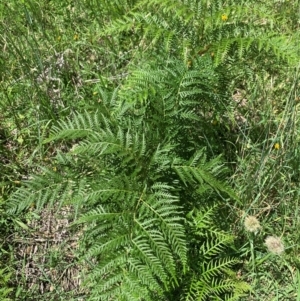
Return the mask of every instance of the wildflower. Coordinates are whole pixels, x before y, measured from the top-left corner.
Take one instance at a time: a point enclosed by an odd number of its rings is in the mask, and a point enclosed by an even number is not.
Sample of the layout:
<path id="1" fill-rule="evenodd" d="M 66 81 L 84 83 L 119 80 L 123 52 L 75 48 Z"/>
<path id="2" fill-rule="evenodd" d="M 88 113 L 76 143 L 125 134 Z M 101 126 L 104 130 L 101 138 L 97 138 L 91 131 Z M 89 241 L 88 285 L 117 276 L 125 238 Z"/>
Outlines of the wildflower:
<path id="1" fill-rule="evenodd" d="M 78 35 L 76 33 L 73 38 L 73 40 L 78 40 Z"/>
<path id="2" fill-rule="evenodd" d="M 221 18 L 223 22 L 224 21 L 227 21 L 228 20 L 228 16 L 226 14 L 222 14 Z"/>
<path id="3" fill-rule="evenodd" d="M 273 236 L 268 236 L 265 241 L 265 245 L 266 245 L 269 251 L 270 252 L 274 254 L 279 255 L 283 253 L 284 251 L 284 246 L 282 241 L 281 238 Z"/>
<path id="4" fill-rule="evenodd" d="M 250 232 L 258 232 L 261 227 L 259 222 L 257 218 L 254 216 L 248 216 L 245 218 L 244 225 L 245 229 Z"/>
<path id="5" fill-rule="evenodd" d="M 279 143 L 275 143 L 274 146 L 275 149 L 278 150 L 280 149 L 280 144 Z"/>

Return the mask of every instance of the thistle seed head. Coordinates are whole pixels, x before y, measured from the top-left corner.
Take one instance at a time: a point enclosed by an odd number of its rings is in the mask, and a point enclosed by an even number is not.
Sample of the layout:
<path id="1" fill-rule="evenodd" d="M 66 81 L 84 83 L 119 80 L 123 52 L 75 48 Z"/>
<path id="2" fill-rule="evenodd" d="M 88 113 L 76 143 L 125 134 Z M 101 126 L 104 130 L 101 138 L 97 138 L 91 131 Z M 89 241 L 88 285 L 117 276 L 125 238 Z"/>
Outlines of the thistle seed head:
<path id="1" fill-rule="evenodd" d="M 274 254 L 279 255 L 283 253 L 284 251 L 284 246 L 282 241 L 281 238 L 274 236 L 268 236 L 265 240 L 265 244 L 270 252 Z"/>
<path id="2" fill-rule="evenodd" d="M 246 231 L 253 232 L 255 233 L 259 231 L 261 227 L 259 222 L 257 218 L 254 216 L 247 216 L 245 219 L 244 224 L 244 228 L 245 226 Z"/>

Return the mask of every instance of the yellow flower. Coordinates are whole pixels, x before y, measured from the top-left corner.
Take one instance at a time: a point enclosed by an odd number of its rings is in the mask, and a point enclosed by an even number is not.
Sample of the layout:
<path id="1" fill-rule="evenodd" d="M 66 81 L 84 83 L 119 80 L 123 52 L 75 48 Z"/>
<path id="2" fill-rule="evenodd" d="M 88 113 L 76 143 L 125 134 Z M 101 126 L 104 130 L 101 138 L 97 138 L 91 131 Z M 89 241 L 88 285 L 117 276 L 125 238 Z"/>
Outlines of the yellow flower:
<path id="1" fill-rule="evenodd" d="M 78 40 L 78 35 L 76 33 L 73 38 L 73 40 Z"/>
<path id="2" fill-rule="evenodd" d="M 223 22 L 224 21 L 227 21 L 228 20 L 228 16 L 226 14 L 222 14 L 221 18 Z"/>
<path id="3" fill-rule="evenodd" d="M 274 146 L 275 149 L 278 150 L 280 149 L 280 144 L 279 143 L 275 143 Z"/>

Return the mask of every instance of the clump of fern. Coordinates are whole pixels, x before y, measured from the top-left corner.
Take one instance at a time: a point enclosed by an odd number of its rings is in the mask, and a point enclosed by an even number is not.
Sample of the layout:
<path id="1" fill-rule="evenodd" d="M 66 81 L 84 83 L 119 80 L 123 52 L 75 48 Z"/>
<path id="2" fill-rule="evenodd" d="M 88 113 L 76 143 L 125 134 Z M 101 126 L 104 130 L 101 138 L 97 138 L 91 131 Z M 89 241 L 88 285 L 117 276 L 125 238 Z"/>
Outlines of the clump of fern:
<path id="1" fill-rule="evenodd" d="M 237 104 L 233 103 L 232 91 L 243 91 L 248 82 L 248 90 L 256 91 L 258 72 L 261 68 L 277 73 L 277 65 L 286 60 L 293 63 L 297 57 L 298 30 L 286 31 L 281 27 L 293 17 L 295 24 L 289 28 L 297 29 L 295 11 L 288 14 L 289 7 L 283 3 L 272 5 L 249 0 L 240 5 L 236 1 L 158 0 L 117 0 L 85 3 L 91 9 L 73 10 L 71 33 L 63 37 L 53 36 L 46 45 L 58 44 L 59 51 L 49 60 L 36 49 L 37 41 L 45 35 L 44 26 L 38 26 L 38 20 L 44 19 L 44 7 L 54 8 L 54 3 L 44 3 L 40 10 L 32 9 L 37 5 L 24 4 L 26 19 L 24 27 L 16 23 L 8 30 L 5 21 L 2 25 L 5 35 L 18 29 L 19 40 L 13 36 L 5 42 L 4 53 L 17 59 L 9 69 L 18 83 L 20 78 L 20 107 L 24 98 L 24 87 L 35 87 L 37 93 L 28 91 L 27 95 L 38 95 L 38 108 L 45 108 L 46 125 L 40 139 L 49 134 L 43 145 L 56 154 L 47 168 L 39 167 L 35 175 L 27 175 L 22 187 L 9 197 L 9 212 L 17 216 L 31 207 L 39 211 L 48 205 L 58 211 L 66 204 L 74 207 L 74 228 L 83 226 L 84 234 L 80 239 L 82 265 L 89 271 L 84 278 L 90 300 L 158 300 L 175 299 L 184 300 L 205 299 L 228 300 L 236 299 L 249 288 L 235 277 L 233 268 L 237 261 L 228 254 L 234 238 L 221 230 L 213 212 L 222 202 L 222 209 L 233 200 L 238 204 L 239 200 L 226 181 L 226 172 L 221 153 L 232 154 L 233 162 L 248 132 L 254 132 L 250 122 L 236 123 L 235 114 L 247 114 L 253 124 L 259 125 L 246 99 Z M 53 95 L 46 95 L 42 101 L 36 73 L 49 76 L 52 71 L 58 75 L 59 90 L 50 83 L 46 92 L 65 91 L 59 99 L 62 105 L 53 107 Z M 96 19 L 91 27 L 81 33 L 80 42 L 73 26 L 75 18 L 79 22 L 90 17 Z M 70 40 L 74 41 L 74 55 L 66 52 L 64 40 Z M 66 58 L 66 69 L 53 68 Z M 264 183 L 263 191 L 259 185 L 259 192 L 271 190 Z M 252 177 L 247 191 L 253 193 Z M 255 183 L 266 178 L 262 172 Z M 246 152 L 253 147 L 248 139 Z M 27 40 L 30 51 L 23 51 Z M 92 44 L 81 47 L 89 39 Z M 235 132 L 243 127 L 239 137 Z M 22 53 L 30 53 L 25 60 Z M 271 139 L 266 149 L 271 150 Z M 85 61 L 93 62 L 88 68 Z M 59 25 L 55 34 L 62 31 Z M 216 205 L 214 210 L 207 203 Z"/>
<path id="2" fill-rule="evenodd" d="M 44 142 L 54 144 L 64 142 L 64 149 L 58 150 L 55 160 L 55 170 L 42 168 L 39 174 L 26 181 L 22 187 L 10 197 L 10 213 L 18 214 L 33 205 L 40 211 L 47 204 L 58 210 L 63 205 L 72 205 L 77 213 L 73 227 L 85 225 L 81 243 L 81 258 L 88 271 L 84 284 L 89 292 L 91 300 L 163 300 L 168 296 L 176 296 L 176 291 L 193 284 L 196 278 L 190 276 L 190 283 L 186 282 L 193 269 L 194 262 L 188 260 L 191 246 L 186 231 L 186 214 L 210 199 L 238 199 L 225 180 L 225 170 L 220 156 L 213 157 L 212 153 L 208 154 L 206 141 L 200 135 L 205 123 L 209 99 L 218 100 L 218 95 L 208 89 L 217 85 L 210 60 L 204 57 L 197 63 L 203 67 L 196 70 L 190 69 L 178 60 L 171 61 L 164 69 L 150 68 L 132 74 L 120 89 L 106 91 L 99 86 L 100 101 L 95 112 L 74 113 L 71 117 L 53 124 L 49 138 Z M 207 290 L 215 289 L 215 294 L 224 293 L 230 287 L 235 290 L 233 282 L 223 289 L 219 288 L 227 278 L 220 275 L 236 261 L 226 258 L 217 263 L 209 260 L 203 268 L 204 284 Z M 203 227 L 203 240 L 208 248 L 203 254 L 214 258 L 215 252 L 209 253 L 208 249 L 218 249 L 220 244 L 226 244 L 220 236 L 213 237 Z M 212 263 L 216 271 L 206 277 L 205 270 L 210 268 Z M 131 94 L 127 92 L 130 86 L 134 89 Z M 197 102 L 199 98 L 207 99 L 201 103 Z"/>

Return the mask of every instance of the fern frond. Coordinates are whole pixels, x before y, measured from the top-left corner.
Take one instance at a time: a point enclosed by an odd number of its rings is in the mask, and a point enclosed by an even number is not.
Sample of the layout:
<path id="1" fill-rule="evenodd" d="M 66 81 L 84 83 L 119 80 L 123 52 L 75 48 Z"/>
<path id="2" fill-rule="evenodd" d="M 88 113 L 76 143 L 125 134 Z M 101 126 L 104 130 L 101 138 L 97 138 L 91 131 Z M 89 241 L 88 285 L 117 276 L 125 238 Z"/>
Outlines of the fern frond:
<path id="1" fill-rule="evenodd" d="M 213 278 L 218 278 L 217 276 L 223 273 L 227 270 L 233 267 L 233 265 L 238 263 L 238 259 L 226 258 L 222 258 L 218 260 L 211 260 L 206 264 L 202 264 L 201 267 L 202 272 L 201 276 L 201 280 L 207 282 L 208 282 L 215 279 Z"/>
<path id="2" fill-rule="evenodd" d="M 65 120 L 58 121 L 58 124 L 53 126 L 51 129 L 51 133 L 49 138 L 44 141 L 44 143 L 48 143 L 55 140 L 69 139 L 76 139 L 80 138 L 85 137 L 93 133 L 93 129 L 99 128 L 100 124 L 99 119 L 97 113 L 92 116 L 87 112 L 83 113 L 84 114 L 78 113 L 73 115 L 72 118 L 68 118 Z"/>
<path id="3" fill-rule="evenodd" d="M 190 58 L 207 53 L 214 53 L 214 59 L 216 66 L 220 65 L 229 55 L 231 49 L 237 59 L 243 58 L 250 54 L 251 56 L 250 45 L 263 41 L 268 45 L 264 50 L 275 53 L 278 59 L 282 58 L 292 64 L 297 63 L 297 39 L 290 39 L 286 39 L 282 33 L 277 31 L 276 27 L 280 28 L 284 21 L 282 21 L 282 12 L 270 7 L 268 3 L 263 4 L 248 0 L 248 5 L 239 5 L 233 1 L 226 2 L 222 1 L 208 2 L 190 0 L 186 1 L 155 0 L 151 1 L 139 1 L 127 16 L 123 16 L 109 25 L 104 32 L 105 35 L 119 34 L 124 31 L 134 33 L 140 37 L 141 45 L 147 46 L 151 50 L 156 50 L 159 43 L 168 51 L 182 57 L 186 64 Z M 268 32 L 272 32 L 275 39 L 269 41 Z M 227 15 L 228 21 L 221 20 L 223 13 Z"/>
<path id="4" fill-rule="evenodd" d="M 43 169 L 43 174 L 39 176 L 35 176 L 30 180 L 24 183 L 24 187 L 21 188 L 11 195 L 8 210 L 9 213 L 19 214 L 23 211 L 27 209 L 31 206 L 37 207 L 37 210 L 41 210 L 46 204 L 52 207 L 56 204 L 56 209 L 59 210 L 64 203 L 74 195 L 76 195 L 77 190 L 83 185 L 81 184 L 78 185 L 78 182 L 71 178 L 69 179 L 58 173 L 47 169 Z"/>
<path id="5" fill-rule="evenodd" d="M 182 266 L 186 266 L 186 250 L 181 213 L 181 209 L 178 205 L 178 199 L 170 191 L 171 187 L 163 183 L 157 183 L 149 189 L 145 188 L 140 194 L 131 189 L 126 192 L 127 196 L 123 196 L 126 200 L 127 207 L 120 211 L 115 211 L 115 206 L 105 206 L 109 209 L 104 209 L 104 205 L 90 211 L 79 219 L 76 223 L 82 223 L 89 224 L 89 230 L 86 234 L 87 241 L 96 240 L 86 254 L 86 258 L 98 256 L 102 258 L 95 270 L 91 272 L 89 279 L 100 284 L 97 290 L 102 297 L 108 291 L 115 295 L 119 294 L 119 286 L 111 280 L 107 281 L 106 277 L 113 277 L 121 272 L 119 279 L 123 292 L 120 296 L 126 291 L 128 295 L 134 294 L 130 290 L 125 278 L 136 279 L 143 274 L 144 285 L 151 291 L 154 286 L 156 291 L 161 282 L 167 288 L 177 277 L 177 269 L 176 258 L 180 259 Z M 97 191 L 98 197 L 112 197 L 120 199 L 119 191 L 115 189 L 111 191 L 107 190 Z M 105 286 L 101 289 L 102 281 Z M 125 261 L 121 254 L 126 257 Z"/>
<path id="6" fill-rule="evenodd" d="M 219 181 L 217 178 L 222 170 L 220 170 L 220 157 L 214 159 L 208 162 L 205 162 L 204 149 L 202 149 L 195 154 L 186 165 L 182 164 L 181 165 L 175 164 L 172 166 L 181 180 L 185 185 L 198 183 L 198 184 L 202 185 L 205 183 L 209 184 L 212 188 L 220 192 L 224 192 L 234 199 L 238 200 L 237 196 L 234 193 L 231 188 L 222 181 Z"/>
<path id="7" fill-rule="evenodd" d="M 189 301 L 194 300 L 204 301 L 207 300 L 228 300 L 234 296 L 241 296 L 250 288 L 247 284 L 237 279 L 232 269 L 238 262 L 236 258 L 226 255 L 226 249 L 232 244 L 233 240 L 232 235 L 226 233 L 215 226 L 216 205 L 215 207 L 203 208 L 198 211 L 194 210 L 188 214 L 188 219 L 191 223 L 190 228 L 192 232 L 190 238 L 192 247 L 190 257 L 192 269 L 188 275 L 187 285 L 184 289 L 184 293 L 181 300 Z"/>

